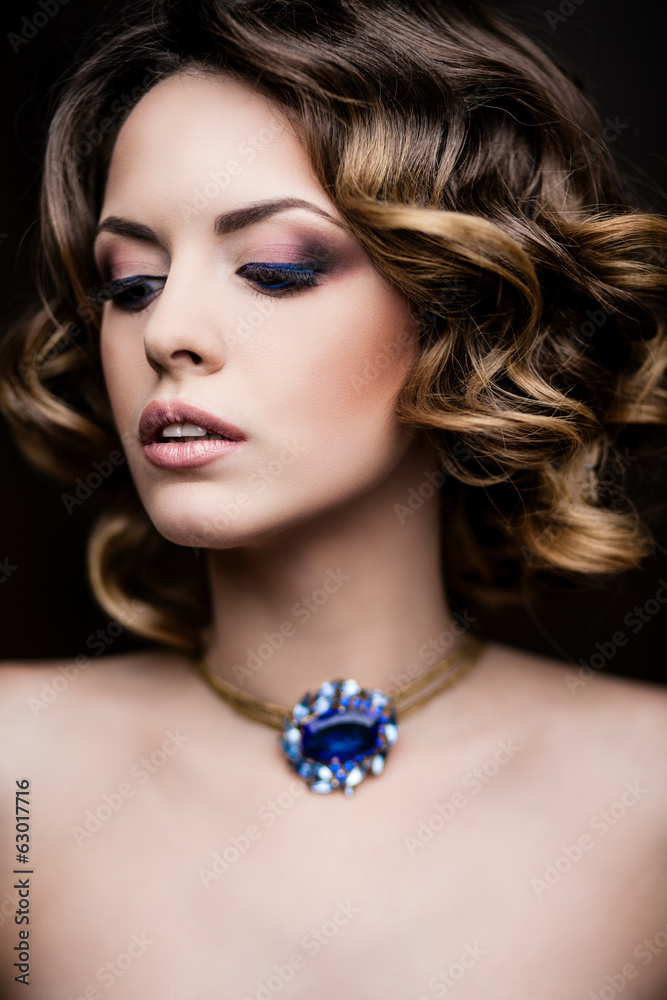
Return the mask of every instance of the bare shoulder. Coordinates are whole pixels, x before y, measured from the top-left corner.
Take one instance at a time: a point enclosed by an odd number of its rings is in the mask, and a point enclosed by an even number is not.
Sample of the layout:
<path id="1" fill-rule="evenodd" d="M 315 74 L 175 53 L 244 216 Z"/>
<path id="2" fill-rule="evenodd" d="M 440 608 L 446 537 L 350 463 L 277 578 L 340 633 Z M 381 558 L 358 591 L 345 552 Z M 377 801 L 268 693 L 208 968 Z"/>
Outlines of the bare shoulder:
<path id="1" fill-rule="evenodd" d="M 650 789 L 652 806 L 667 819 L 667 689 L 659 685 L 608 674 L 494 643 L 486 673 L 490 681 L 497 709 L 522 719 L 551 758 L 563 762 L 571 774 L 611 785 L 637 780 Z"/>
<path id="2" fill-rule="evenodd" d="M 43 756 L 46 748 L 65 751 L 68 745 L 91 746 L 104 739 L 105 733 L 118 730 L 119 721 L 127 731 L 156 723 L 165 704 L 178 699 L 192 682 L 184 656 L 168 651 L 157 650 L 96 658 L 82 657 L 12 662 L 0 661 L 0 728 L 3 750 L 0 757 L 6 761 L 16 754 L 29 758 Z"/>
<path id="3" fill-rule="evenodd" d="M 511 690 L 513 698 L 532 703 L 537 699 L 548 709 L 573 721 L 585 716 L 591 726 L 607 727 L 623 719 L 622 729 L 638 736 L 640 732 L 667 745 L 667 687 L 639 680 L 613 675 L 597 670 L 538 655 L 494 642 L 490 648 L 493 658 L 489 678 L 494 672 L 499 689 Z"/>
<path id="4" fill-rule="evenodd" d="M 149 687 L 154 695 L 172 684 L 186 677 L 186 657 L 171 650 L 156 649 L 144 652 L 133 652 L 114 656 L 92 657 L 81 655 L 44 660 L 0 661 L 0 703 L 6 708 L 7 699 L 17 701 L 38 698 L 46 704 L 53 703 L 65 694 L 80 698 L 93 697 L 102 694 L 106 697 L 132 689 L 132 698 Z M 39 715 L 38 706 L 33 705 L 35 715 Z"/>

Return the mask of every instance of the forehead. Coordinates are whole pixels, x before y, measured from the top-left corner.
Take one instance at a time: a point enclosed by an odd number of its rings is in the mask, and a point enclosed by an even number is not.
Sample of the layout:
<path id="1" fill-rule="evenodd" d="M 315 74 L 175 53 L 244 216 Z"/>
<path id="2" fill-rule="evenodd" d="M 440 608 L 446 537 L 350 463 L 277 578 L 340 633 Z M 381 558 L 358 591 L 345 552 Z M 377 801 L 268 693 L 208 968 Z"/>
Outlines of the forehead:
<path id="1" fill-rule="evenodd" d="M 232 78 L 189 70 L 159 82 L 135 106 L 122 126 L 115 143 L 107 179 L 103 212 L 128 210 L 127 199 L 140 197 L 148 210 L 159 205 L 167 197 L 186 206 L 201 205 L 203 199 L 230 205 L 257 197 L 283 196 L 287 194 L 316 199 L 326 211 L 332 206 L 313 174 L 309 161 L 298 139 L 278 106 L 260 93 Z"/>

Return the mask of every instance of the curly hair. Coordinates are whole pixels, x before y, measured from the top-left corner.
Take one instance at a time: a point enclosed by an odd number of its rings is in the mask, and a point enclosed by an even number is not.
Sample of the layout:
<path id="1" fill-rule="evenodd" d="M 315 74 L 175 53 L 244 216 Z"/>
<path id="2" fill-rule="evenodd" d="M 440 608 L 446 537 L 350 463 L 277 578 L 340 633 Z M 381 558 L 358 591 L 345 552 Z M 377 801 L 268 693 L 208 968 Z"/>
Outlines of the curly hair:
<path id="1" fill-rule="evenodd" d="M 42 270 L 40 303 L 13 325 L 1 346 L 0 402 L 27 457 L 60 478 L 80 475 L 119 445 L 100 367 L 99 314 L 85 291 L 97 282 L 91 247 L 115 137 L 134 106 L 156 82 L 189 68 L 231 76 L 269 97 L 293 125 L 321 185 L 379 271 L 406 295 L 420 320 L 421 350 L 398 396 L 396 418 L 430 438 L 440 457 L 441 544 L 447 589 L 496 606 L 514 600 L 527 579 L 613 573 L 638 565 L 651 549 L 651 536 L 623 489 L 622 473 L 611 491 L 603 474 L 614 464 L 616 435 L 628 422 L 667 422 L 665 301 L 667 294 L 667 219 L 641 210 L 609 154 L 599 114 L 577 78 L 507 20 L 479 4 L 449 0 L 188 0 L 158 0 L 129 7 L 120 24 L 107 26 L 95 40 L 94 51 L 70 75 L 50 125 L 42 191 Z M 161 537 L 149 519 L 125 469 L 89 540 L 89 574 L 101 606 L 134 632 L 196 654 L 212 611 L 203 561 Z"/>

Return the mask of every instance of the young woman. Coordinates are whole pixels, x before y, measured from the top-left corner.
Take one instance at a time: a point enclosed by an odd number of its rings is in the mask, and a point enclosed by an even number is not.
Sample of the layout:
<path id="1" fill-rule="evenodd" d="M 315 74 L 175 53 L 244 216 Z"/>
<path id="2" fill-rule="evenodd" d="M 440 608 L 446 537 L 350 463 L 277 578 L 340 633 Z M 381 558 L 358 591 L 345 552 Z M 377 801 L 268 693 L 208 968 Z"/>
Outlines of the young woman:
<path id="1" fill-rule="evenodd" d="M 665 421 L 665 221 L 627 205 L 591 106 L 571 78 L 523 36 L 474 3 L 157 3 L 95 43 L 95 52 L 74 72 L 52 124 L 44 171 L 43 242 L 51 276 L 40 307 L 12 331 L 3 348 L 2 405 L 27 453 L 45 469 L 82 475 L 126 461 L 127 475 L 90 539 L 90 576 L 98 599 L 114 620 L 157 643 L 155 652 L 3 666 L 2 995 L 46 998 L 251 998 L 416 997 L 609 998 L 660 1000 L 667 988 L 667 697 L 653 686 L 575 670 L 474 636 L 474 616 L 448 590 L 509 602 L 538 570 L 575 575 L 616 572 L 639 563 L 650 543 L 628 502 L 611 505 L 599 489 L 619 428 L 629 421 Z"/>

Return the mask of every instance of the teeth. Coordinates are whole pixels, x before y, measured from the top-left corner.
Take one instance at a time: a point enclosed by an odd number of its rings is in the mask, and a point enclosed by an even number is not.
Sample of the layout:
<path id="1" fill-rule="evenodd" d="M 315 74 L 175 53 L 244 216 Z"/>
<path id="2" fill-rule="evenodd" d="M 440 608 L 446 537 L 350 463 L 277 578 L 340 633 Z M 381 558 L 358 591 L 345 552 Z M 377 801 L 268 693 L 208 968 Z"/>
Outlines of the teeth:
<path id="1" fill-rule="evenodd" d="M 192 437 L 205 437 L 209 432 L 200 426 L 189 423 L 170 424 L 161 430 L 162 437 L 181 437 L 185 436 Z"/>

